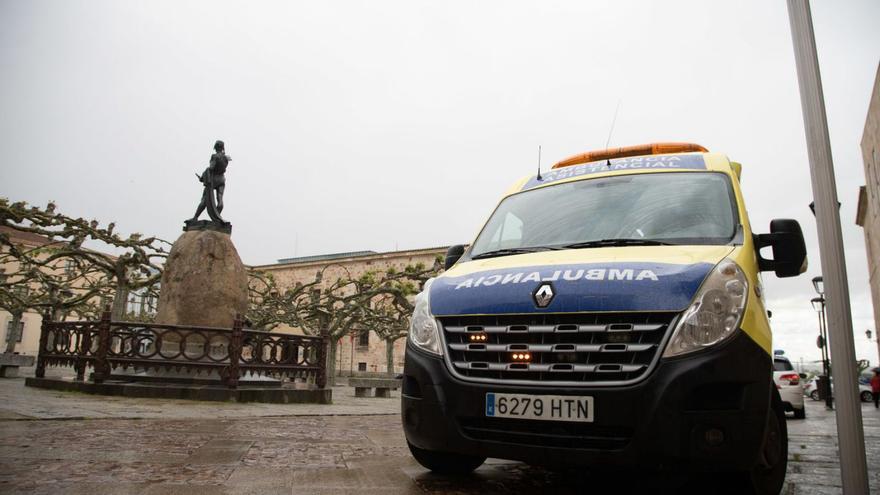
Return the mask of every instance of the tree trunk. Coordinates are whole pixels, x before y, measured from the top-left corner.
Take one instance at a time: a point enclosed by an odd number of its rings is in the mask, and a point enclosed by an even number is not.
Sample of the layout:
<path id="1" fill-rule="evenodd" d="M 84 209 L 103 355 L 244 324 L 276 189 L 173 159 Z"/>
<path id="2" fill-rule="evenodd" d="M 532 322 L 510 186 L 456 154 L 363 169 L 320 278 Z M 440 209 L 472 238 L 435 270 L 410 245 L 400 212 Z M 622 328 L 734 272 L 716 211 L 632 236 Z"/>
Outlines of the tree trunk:
<path id="1" fill-rule="evenodd" d="M 112 305 L 111 314 L 111 319 L 114 321 L 123 321 L 127 304 L 127 300 L 129 293 L 129 288 L 123 279 L 117 279 L 117 282 L 115 294 Z"/>
<path id="2" fill-rule="evenodd" d="M 62 321 L 63 319 L 63 309 L 58 306 L 59 305 L 55 305 L 51 310 L 51 317 L 52 321 Z"/>
<path id="3" fill-rule="evenodd" d="M 327 386 L 335 386 L 336 370 L 335 363 L 337 351 L 337 339 L 331 337 L 328 349 L 326 366 L 327 374 Z"/>
<path id="4" fill-rule="evenodd" d="M 394 345 L 396 340 L 387 339 L 385 340 L 386 350 L 386 370 L 389 375 L 395 375 L 394 364 Z"/>
<path id="5" fill-rule="evenodd" d="M 22 318 L 22 311 L 12 312 L 12 319 L 6 333 L 8 341 L 5 352 L 10 354 L 14 353 L 17 342 L 17 337 Z M 16 335 L 10 335 L 10 333 L 14 333 Z"/>

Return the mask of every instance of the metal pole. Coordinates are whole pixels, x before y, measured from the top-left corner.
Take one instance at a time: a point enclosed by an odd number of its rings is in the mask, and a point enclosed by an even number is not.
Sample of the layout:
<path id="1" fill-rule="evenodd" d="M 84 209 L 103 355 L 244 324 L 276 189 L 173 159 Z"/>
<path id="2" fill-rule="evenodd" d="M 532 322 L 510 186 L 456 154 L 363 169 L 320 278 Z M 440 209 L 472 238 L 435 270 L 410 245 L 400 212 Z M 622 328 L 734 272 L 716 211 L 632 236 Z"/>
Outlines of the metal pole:
<path id="1" fill-rule="evenodd" d="M 818 325 L 819 335 L 819 339 L 820 357 L 822 365 L 822 375 L 827 376 L 827 363 L 825 353 L 825 338 L 823 330 L 822 319 L 821 313 L 817 311 Z"/>
<path id="2" fill-rule="evenodd" d="M 835 330 L 831 337 L 831 357 L 836 366 L 834 373 L 837 379 L 837 404 L 836 411 L 842 487 L 845 494 L 869 494 L 862 417 L 858 391 L 853 331 L 835 179 L 819 68 L 810 9 L 808 0 L 787 0 L 805 128 L 819 239 L 822 271 L 828 308 L 829 326 Z"/>
<path id="3" fill-rule="evenodd" d="M 833 409 L 833 390 L 832 385 L 833 375 L 833 371 L 829 361 L 829 351 L 828 344 L 829 340 L 827 322 L 825 310 L 825 302 L 823 302 L 821 306 L 820 317 L 820 323 L 823 335 L 824 344 L 823 348 L 826 378 L 828 383 L 827 392 L 825 399 L 827 409 Z"/>
<path id="4" fill-rule="evenodd" d="M 878 362 L 877 366 L 880 366 L 880 335 L 876 335 L 875 333 L 875 339 L 877 343 L 878 353 Z"/>

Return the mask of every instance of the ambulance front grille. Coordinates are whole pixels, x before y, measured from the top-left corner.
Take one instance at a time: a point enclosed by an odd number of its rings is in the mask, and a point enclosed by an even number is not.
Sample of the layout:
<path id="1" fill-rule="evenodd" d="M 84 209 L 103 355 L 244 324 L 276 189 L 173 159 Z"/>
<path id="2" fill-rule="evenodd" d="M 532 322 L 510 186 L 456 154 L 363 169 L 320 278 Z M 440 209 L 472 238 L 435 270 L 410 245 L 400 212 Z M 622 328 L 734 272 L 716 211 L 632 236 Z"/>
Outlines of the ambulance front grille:
<path id="1" fill-rule="evenodd" d="M 465 379 L 491 382 L 498 381 L 531 384 L 614 384 L 634 382 L 646 376 L 657 362 L 660 351 L 677 313 L 578 313 L 574 314 L 549 314 L 458 316 L 440 318 L 447 353 L 447 362 L 455 375 Z"/>

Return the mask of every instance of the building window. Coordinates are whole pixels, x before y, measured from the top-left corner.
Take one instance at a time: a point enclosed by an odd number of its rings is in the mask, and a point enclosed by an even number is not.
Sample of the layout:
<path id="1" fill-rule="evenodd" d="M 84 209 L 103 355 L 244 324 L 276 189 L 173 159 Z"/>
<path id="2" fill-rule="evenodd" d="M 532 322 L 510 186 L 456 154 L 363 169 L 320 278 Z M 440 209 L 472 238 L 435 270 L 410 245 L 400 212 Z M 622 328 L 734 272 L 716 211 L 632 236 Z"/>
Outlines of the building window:
<path id="1" fill-rule="evenodd" d="M 367 371 L 367 363 L 365 362 L 359 362 L 358 365 L 358 370 L 359 372 L 363 372 Z"/>
<path id="2" fill-rule="evenodd" d="M 154 314 L 157 310 L 157 297 L 144 289 L 139 289 L 129 293 L 127 305 L 126 309 L 127 313 L 141 316 Z"/>
<path id="3" fill-rule="evenodd" d="M 17 343 L 21 343 L 23 335 L 25 323 L 23 319 L 19 322 L 18 329 L 13 329 L 13 321 L 11 320 L 7 322 L 6 335 L 5 341 L 10 342 L 14 337 Z"/>
<path id="4" fill-rule="evenodd" d="M 72 259 L 66 259 L 64 267 L 64 271 L 66 275 L 70 275 L 73 274 L 76 268 L 76 262 Z"/>
<path id="5" fill-rule="evenodd" d="M 358 344 L 357 342 L 358 347 L 368 347 L 369 345 L 369 338 L 370 334 L 369 330 L 365 330 L 360 333 L 358 337 Z"/>

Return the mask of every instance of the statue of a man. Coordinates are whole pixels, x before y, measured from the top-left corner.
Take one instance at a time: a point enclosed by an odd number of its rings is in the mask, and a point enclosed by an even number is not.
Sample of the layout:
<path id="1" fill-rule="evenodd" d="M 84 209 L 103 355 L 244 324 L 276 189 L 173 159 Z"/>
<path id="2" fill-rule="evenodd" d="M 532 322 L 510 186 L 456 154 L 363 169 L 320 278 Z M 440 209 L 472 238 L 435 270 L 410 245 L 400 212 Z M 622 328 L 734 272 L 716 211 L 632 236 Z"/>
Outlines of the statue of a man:
<path id="1" fill-rule="evenodd" d="M 212 221 L 220 223 L 225 223 L 220 214 L 223 209 L 223 196 L 225 188 L 225 172 L 231 159 L 225 152 L 225 146 L 223 141 L 217 140 L 214 145 L 214 153 L 211 157 L 209 166 L 204 171 L 201 176 L 197 176 L 204 187 L 202 198 L 197 208 L 195 215 L 189 222 L 195 222 L 201 214 L 206 208 Z"/>

